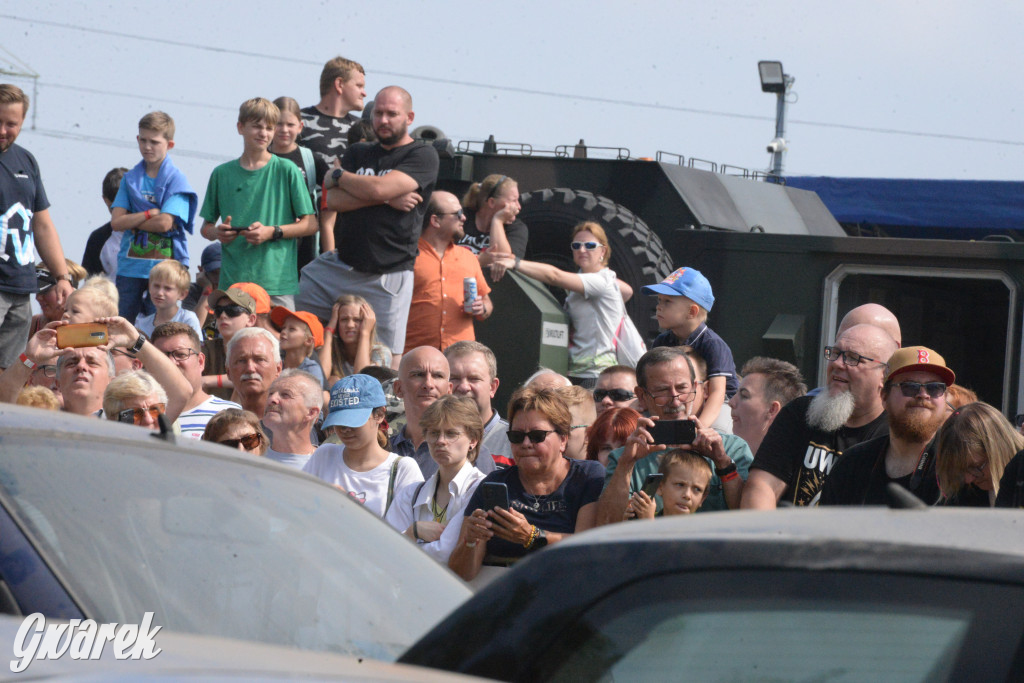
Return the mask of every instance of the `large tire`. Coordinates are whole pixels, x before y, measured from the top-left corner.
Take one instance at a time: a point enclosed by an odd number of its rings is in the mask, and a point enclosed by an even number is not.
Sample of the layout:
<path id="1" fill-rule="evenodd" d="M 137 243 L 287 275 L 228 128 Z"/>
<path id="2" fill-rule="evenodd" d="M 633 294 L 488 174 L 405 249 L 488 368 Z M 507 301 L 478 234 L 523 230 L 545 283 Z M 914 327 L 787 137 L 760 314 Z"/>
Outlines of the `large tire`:
<path id="1" fill-rule="evenodd" d="M 527 259 L 553 264 L 562 269 L 573 271 L 575 267 L 570 254 L 571 229 L 582 221 L 595 221 L 605 228 L 612 251 L 610 266 L 620 278 L 633 287 L 634 295 L 626 305 L 627 311 L 645 340 L 649 342 L 658 331 L 655 315 L 656 297 L 642 295 L 640 288 L 659 281 L 672 272 L 672 263 L 659 237 L 638 217 L 629 210 L 605 197 L 588 192 L 563 188 L 549 188 L 523 194 L 521 198 L 522 210 L 519 216 L 529 228 Z M 564 290 L 552 290 L 560 300 L 564 300 Z"/>

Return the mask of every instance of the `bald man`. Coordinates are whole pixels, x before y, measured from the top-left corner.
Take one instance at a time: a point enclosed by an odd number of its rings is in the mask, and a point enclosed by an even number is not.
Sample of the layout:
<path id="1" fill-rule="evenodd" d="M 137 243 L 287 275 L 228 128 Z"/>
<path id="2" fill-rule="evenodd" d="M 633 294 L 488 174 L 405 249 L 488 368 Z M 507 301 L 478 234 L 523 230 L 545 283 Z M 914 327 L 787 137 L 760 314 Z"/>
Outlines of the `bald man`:
<path id="1" fill-rule="evenodd" d="M 851 309 L 843 318 L 837 331 L 837 337 L 854 325 L 863 324 L 875 325 L 886 331 L 898 346 L 902 346 L 901 332 L 899 323 L 895 315 L 888 309 L 880 304 L 868 303 Z"/>
<path id="2" fill-rule="evenodd" d="M 438 155 L 431 145 L 413 139 L 408 130 L 414 119 L 411 95 L 399 86 L 389 86 L 379 92 L 374 100 L 373 127 L 379 141 L 371 145 L 356 145 L 346 150 L 339 167 L 328 173 L 325 182 L 327 206 L 340 213 L 335 229 L 336 250 L 322 255 L 303 269 L 296 304 L 299 309 L 310 311 L 325 320 L 329 319 L 333 302 L 340 292 L 364 296 L 374 310 L 377 319 L 376 336 L 393 352 L 393 366 L 397 367 L 405 346 L 406 327 L 414 284 L 413 270 L 427 202 L 436 183 L 439 164 Z"/>
<path id="3" fill-rule="evenodd" d="M 451 393 L 450 366 L 444 354 L 436 348 L 424 346 L 412 350 L 402 358 L 399 368 L 399 375 L 394 384 L 396 396 L 403 399 L 407 421 L 404 427 L 392 437 L 389 447 L 391 451 L 414 459 L 421 469 L 424 479 L 428 479 L 439 468 L 431 456 L 419 421 L 426 409 L 441 396 Z"/>
<path id="4" fill-rule="evenodd" d="M 837 337 L 834 344 L 826 348 L 828 361 L 826 387 L 817 397 L 804 396 L 793 400 L 782 409 L 769 428 L 755 456 L 743 493 L 741 506 L 745 508 L 771 509 L 782 499 L 799 506 L 816 505 L 824 482 L 843 453 L 854 445 L 889 433 L 881 393 L 886 371 L 886 362 L 898 348 L 894 339 L 884 330 L 873 325 L 859 324 L 850 327 Z"/>

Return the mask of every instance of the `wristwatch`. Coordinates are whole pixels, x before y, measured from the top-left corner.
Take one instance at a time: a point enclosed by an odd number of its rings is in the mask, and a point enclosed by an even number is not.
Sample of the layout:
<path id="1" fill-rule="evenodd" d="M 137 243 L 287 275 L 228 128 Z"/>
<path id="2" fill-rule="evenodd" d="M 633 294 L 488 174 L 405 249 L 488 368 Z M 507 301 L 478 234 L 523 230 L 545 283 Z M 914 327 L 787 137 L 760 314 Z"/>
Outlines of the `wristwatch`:
<path id="1" fill-rule="evenodd" d="M 336 168 L 331 172 L 331 177 L 335 182 L 336 185 L 345 171 L 340 168 Z"/>
<path id="2" fill-rule="evenodd" d="M 273 232 L 272 241 L 278 241 L 282 239 L 284 235 L 283 234 L 283 229 L 279 226 L 273 226 Z"/>
<path id="3" fill-rule="evenodd" d="M 73 283 L 73 277 L 70 273 L 66 273 L 58 276 L 54 276 L 56 280 L 65 280 Z"/>
<path id="4" fill-rule="evenodd" d="M 548 543 L 548 541 L 545 530 L 538 527 L 537 530 L 537 535 L 532 544 L 530 549 L 532 550 L 539 549 L 545 547 Z"/>
<path id="5" fill-rule="evenodd" d="M 737 470 L 735 461 L 731 461 L 730 464 L 723 468 L 719 468 L 716 466 L 715 470 L 716 474 L 720 477 L 725 476 L 731 474 Z"/>
<path id="6" fill-rule="evenodd" d="M 140 333 L 138 337 L 133 346 L 128 349 L 129 352 L 133 354 L 137 354 L 142 348 L 146 341 L 146 337 L 144 334 Z"/>

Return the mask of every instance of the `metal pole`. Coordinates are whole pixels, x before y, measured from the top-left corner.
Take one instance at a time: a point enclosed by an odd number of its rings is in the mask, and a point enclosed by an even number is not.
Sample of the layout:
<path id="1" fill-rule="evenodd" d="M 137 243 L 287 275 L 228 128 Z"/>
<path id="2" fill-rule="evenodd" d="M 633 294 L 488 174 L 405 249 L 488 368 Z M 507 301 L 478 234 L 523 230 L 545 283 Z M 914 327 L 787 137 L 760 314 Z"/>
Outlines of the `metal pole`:
<path id="1" fill-rule="evenodd" d="M 785 126 L 786 96 L 795 79 L 787 74 L 783 74 L 784 91 L 777 93 L 776 129 L 775 134 L 776 139 L 785 140 Z M 772 165 L 772 174 L 781 177 L 783 169 L 783 160 L 784 148 L 773 152 Z"/>

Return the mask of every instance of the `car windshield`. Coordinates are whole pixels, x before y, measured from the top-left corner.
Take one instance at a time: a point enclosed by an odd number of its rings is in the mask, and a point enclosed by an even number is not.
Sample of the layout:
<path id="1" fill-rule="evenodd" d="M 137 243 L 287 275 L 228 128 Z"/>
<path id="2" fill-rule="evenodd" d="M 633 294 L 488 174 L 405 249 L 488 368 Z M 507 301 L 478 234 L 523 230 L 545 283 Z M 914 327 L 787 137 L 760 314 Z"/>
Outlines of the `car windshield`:
<path id="1" fill-rule="evenodd" d="M 59 436 L 14 433 L 0 436 L 0 491 L 5 506 L 30 536 L 86 616 L 100 622 L 139 623 L 145 612 L 154 612 L 153 623 L 174 631 L 221 636 L 389 660 L 393 659 L 470 594 L 463 584 L 375 517 L 331 488 L 266 467 L 248 465 L 238 457 L 201 455 L 157 441 L 132 443 L 82 437 L 72 442 Z"/>

